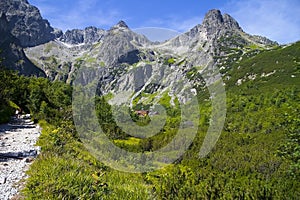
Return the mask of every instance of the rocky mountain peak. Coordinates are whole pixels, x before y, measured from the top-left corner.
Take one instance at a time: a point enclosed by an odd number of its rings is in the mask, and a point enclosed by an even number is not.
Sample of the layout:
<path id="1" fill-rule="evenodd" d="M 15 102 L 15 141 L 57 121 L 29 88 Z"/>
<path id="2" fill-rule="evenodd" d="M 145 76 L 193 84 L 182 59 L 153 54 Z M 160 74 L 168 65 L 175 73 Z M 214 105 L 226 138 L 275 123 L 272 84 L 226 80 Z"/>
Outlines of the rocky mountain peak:
<path id="1" fill-rule="evenodd" d="M 62 34 L 62 32 L 55 29 L 51 27 L 49 22 L 41 17 L 39 10 L 34 6 L 30 5 L 27 0 L 0 0 L 0 13 L 4 13 L 7 17 L 8 23 L 8 28 L 13 36 L 15 36 L 20 42 L 22 47 L 26 47 L 35 46 L 41 44 L 46 43 L 54 39 Z"/>
<path id="2" fill-rule="evenodd" d="M 204 19 L 202 23 L 202 27 L 206 28 L 210 34 L 216 33 L 217 30 L 225 28 L 226 29 L 233 29 L 242 31 L 237 21 L 229 15 L 227 14 L 222 15 L 221 11 L 219 10 L 214 9 L 212 10 L 211 10 L 206 14 Z"/>
<path id="3" fill-rule="evenodd" d="M 236 20 L 228 14 L 224 14 L 223 17 L 223 22 L 224 20 L 225 27 L 233 29 L 237 29 L 242 31 L 242 28 L 241 28 Z"/>
<path id="4" fill-rule="evenodd" d="M 116 27 L 125 28 L 129 28 L 126 23 L 122 20 L 118 22 L 116 26 Z"/>
<path id="5" fill-rule="evenodd" d="M 128 25 L 122 20 L 120 21 L 109 30 L 117 30 L 115 29 L 125 30 L 129 29 Z"/>
<path id="6" fill-rule="evenodd" d="M 57 39 L 59 40 L 66 43 L 74 45 L 79 44 L 91 44 L 99 41 L 105 33 L 105 30 L 97 28 L 93 26 L 91 26 L 84 29 L 85 30 L 78 29 L 68 30 L 60 37 Z"/>
<path id="7" fill-rule="evenodd" d="M 223 17 L 220 10 L 213 9 L 213 10 L 208 11 L 205 16 L 203 22 L 203 24 L 211 25 L 215 25 L 222 24 L 223 22 Z"/>

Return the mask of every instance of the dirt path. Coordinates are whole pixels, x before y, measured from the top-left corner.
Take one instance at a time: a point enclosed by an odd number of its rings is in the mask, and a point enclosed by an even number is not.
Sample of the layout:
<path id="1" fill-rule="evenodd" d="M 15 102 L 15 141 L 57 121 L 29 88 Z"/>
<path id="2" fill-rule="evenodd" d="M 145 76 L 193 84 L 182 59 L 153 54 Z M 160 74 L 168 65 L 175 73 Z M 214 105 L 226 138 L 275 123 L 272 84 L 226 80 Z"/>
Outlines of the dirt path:
<path id="1" fill-rule="evenodd" d="M 39 147 L 35 146 L 37 140 L 40 135 L 40 127 L 36 125 L 30 120 L 30 116 L 26 115 L 28 116 L 23 116 L 19 119 L 14 118 L 12 122 L 4 125 L 0 125 L 0 200 L 8 200 L 17 195 L 22 185 L 22 179 L 26 178 L 25 172 L 33 160 L 39 152 Z"/>

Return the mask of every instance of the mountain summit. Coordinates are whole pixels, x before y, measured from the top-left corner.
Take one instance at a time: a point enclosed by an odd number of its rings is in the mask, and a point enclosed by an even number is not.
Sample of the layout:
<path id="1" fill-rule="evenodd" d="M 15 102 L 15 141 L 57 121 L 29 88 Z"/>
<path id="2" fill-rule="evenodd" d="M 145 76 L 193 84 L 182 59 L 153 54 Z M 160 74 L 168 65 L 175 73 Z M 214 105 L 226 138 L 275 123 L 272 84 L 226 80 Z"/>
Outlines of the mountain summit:
<path id="1" fill-rule="evenodd" d="M 37 7 L 35 7 L 29 4 L 27 0 L 0 0 L 0 13 L 4 13 L 7 17 L 8 24 L 8 28 L 11 30 L 11 34 L 15 36 L 19 40 L 22 47 L 29 47 L 38 45 L 49 42 L 49 41 L 53 40 L 62 34 L 61 31 L 50 26 L 50 24 L 47 20 L 43 19 Z"/>
<path id="2" fill-rule="evenodd" d="M 122 20 L 118 22 L 114 27 L 117 28 L 129 28 L 127 24 Z"/>
<path id="3" fill-rule="evenodd" d="M 229 15 L 227 14 L 222 15 L 220 10 L 212 9 L 214 10 L 211 10 L 206 14 L 204 19 L 202 23 L 202 26 L 208 29 L 208 33 L 211 34 L 211 33 L 215 33 L 217 28 L 234 29 L 242 31 L 237 21 Z"/>

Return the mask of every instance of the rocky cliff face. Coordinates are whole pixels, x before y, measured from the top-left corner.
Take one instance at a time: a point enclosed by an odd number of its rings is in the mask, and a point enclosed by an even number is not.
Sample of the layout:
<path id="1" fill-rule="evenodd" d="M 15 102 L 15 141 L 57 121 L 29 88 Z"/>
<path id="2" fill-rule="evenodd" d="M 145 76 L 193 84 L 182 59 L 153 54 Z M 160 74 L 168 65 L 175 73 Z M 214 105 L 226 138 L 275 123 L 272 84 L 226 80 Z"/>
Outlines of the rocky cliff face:
<path id="1" fill-rule="evenodd" d="M 277 43 L 262 37 L 252 36 L 244 32 L 236 20 L 227 14 L 222 15 L 222 13 L 218 10 L 210 10 L 205 16 L 202 24 L 197 25 L 188 32 L 168 41 L 164 45 L 166 50 L 170 48 L 181 54 L 195 54 L 189 56 L 195 57 L 195 55 L 201 60 L 202 57 L 208 54 L 210 57 L 223 55 L 227 53 L 219 47 L 224 46 L 228 49 L 233 48 L 241 48 L 248 45 L 253 44 L 264 46 L 268 46 L 277 45 Z M 197 63 L 201 65 L 200 61 Z M 200 52 L 201 56 L 198 56 Z"/>
<path id="2" fill-rule="evenodd" d="M 96 48 L 92 50 L 92 54 L 96 55 L 96 57 L 107 65 L 107 66 L 112 65 L 118 61 L 119 57 L 132 51 L 136 49 L 138 49 L 151 43 L 146 37 L 138 34 L 130 30 L 126 24 L 122 21 L 120 21 L 120 22 L 107 31 L 107 33 L 103 39 L 100 48 Z"/>
<path id="3" fill-rule="evenodd" d="M 83 30 L 78 29 L 68 30 L 62 35 L 57 40 L 73 45 L 86 43 L 84 44 L 91 44 L 97 42 L 99 42 L 104 35 L 105 34 L 105 30 L 94 27 L 90 26 L 92 27 L 88 27 Z"/>
<path id="4" fill-rule="evenodd" d="M 186 33 L 162 43 L 152 43 L 146 37 L 133 32 L 122 20 L 117 24 L 107 31 L 93 27 L 89 27 L 84 30 L 74 30 L 68 31 L 56 40 L 31 48 L 26 48 L 26 53 L 35 64 L 45 71 L 48 77 L 52 80 L 62 80 L 72 84 L 78 71 L 85 67 L 96 68 L 97 70 L 91 72 L 87 72 L 80 77 L 83 82 L 89 82 L 89 76 L 94 76 L 99 77 L 99 93 L 106 94 L 110 93 L 117 94 L 121 92 L 129 92 L 132 99 L 147 91 L 152 94 L 156 93 L 157 97 L 161 97 L 166 90 L 170 94 L 181 94 L 182 101 L 188 100 L 184 96 L 189 80 L 194 85 L 204 85 L 203 80 L 200 76 L 210 76 L 209 83 L 216 81 L 221 76 L 217 69 L 221 69 L 230 66 L 227 62 L 237 61 L 243 57 L 241 56 L 250 52 L 255 53 L 261 49 L 265 49 L 278 44 L 263 37 L 249 35 L 242 30 L 237 21 L 227 14 L 223 14 L 218 10 L 211 10 L 206 15 L 202 23 L 196 26 Z"/>
<path id="5" fill-rule="evenodd" d="M 5 14 L 2 14 L 0 18 L 0 39 L 1 37 L 0 44 L 0 57 L 3 58 L 1 65 L 2 65 L 10 69 L 19 71 L 20 74 L 22 74 L 30 76 L 32 75 L 45 77 L 45 73 L 40 69 L 35 66 L 27 57 L 24 52 L 18 39 L 11 34 L 9 28 L 7 19 Z"/>
<path id="6" fill-rule="evenodd" d="M 61 80 L 69 83 L 72 82 L 73 73 L 82 65 L 89 66 L 98 66 L 113 71 L 118 71 L 121 62 L 128 62 L 132 64 L 132 59 L 135 59 L 136 63 L 140 57 L 137 52 L 135 55 L 134 51 L 151 43 L 146 37 L 133 32 L 128 27 L 122 20 L 118 23 L 109 30 L 106 31 L 92 27 L 87 28 L 84 30 L 76 30 L 68 31 L 62 36 L 55 41 L 48 42 L 49 43 L 26 49 L 26 53 L 31 59 L 35 63 L 46 72 L 47 76 L 52 80 Z"/>
<path id="7" fill-rule="evenodd" d="M 231 17 L 230 15 L 226 14 L 222 15 L 220 11 L 218 10 L 210 10 L 206 15 L 202 23 L 201 28 L 205 30 L 206 30 L 208 36 L 211 36 L 219 33 L 220 32 L 227 30 L 231 30 L 242 31 L 242 30 L 236 20 Z"/>
<path id="8" fill-rule="evenodd" d="M 7 17 L 8 23 L 8 27 L 12 35 L 16 37 L 19 40 L 22 47 L 30 47 L 46 43 L 60 36 L 63 33 L 59 30 L 55 29 L 50 26 L 49 22 L 41 17 L 39 10 L 35 7 L 29 4 L 27 0 L 0 0 L 0 13 L 4 13 Z"/>
<path id="9" fill-rule="evenodd" d="M 88 27 L 83 30 L 76 29 L 67 31 L 63 34 L 54 30 L 46 20 L 42 19 L 37 8 L 30 6 L 26 0 L 13 0 L 0 2 L 1 10 L 7 12 L 8 25 L 2 25 L 2 32 L 13 41 L 20 41 L 18 47 L 16 42 L 7 42 L 3 47 L 12 51 L 5 57 L 16 65 L 21 67 L 14 67 L 24 73 L 38 73 L 32 71 L 32 62 L 45 72 L 49 80 L 60 80 L 72 84 L 79 78 L 82 83 L 89 83 L 91 77 L 96 77 L 99 83 L 97 92 L 104 95 L 113 94 L 115 102 L 123 102 L 124 96 L 119 94 L 127 93 L 132 102 L 139 103 L 150 101 L 147 96 L 151 95 L 152 101 L 156 101 L 167 93 L 171 97 L 170 104 L 174 103 L 176 97 L 182 102 L 186 102 L 189 98 L 186 92 L 191 90 L 191 84 L 195 87 L 203 87 L 220 79 L 222 75 L 219 70 L 227 71 L 231 63 L 242 59 L 244 55 L 257 53 L 262 49 L 269 48 L 278 44 L 263 37 L 250 35 L 244 32 L 236 20 L 227 14 L 223 14 L 218 10 L 210 10 L 204 18 L 202 23 L 183 34 L 162 43 L 152 43 L 144 36 L 133 32 L 123 20 L 106 31 L 95 27 Z M 25 53 L 30 58 L 29 62 L 23 52 L 21 46 L 26 47 Z M 223 77 L 229 79 L 230 75 L 224 73 Z M 88 69 L 80 73 L 80 69 Z M 209 77 L 204 82 L 203 77 Z"/>

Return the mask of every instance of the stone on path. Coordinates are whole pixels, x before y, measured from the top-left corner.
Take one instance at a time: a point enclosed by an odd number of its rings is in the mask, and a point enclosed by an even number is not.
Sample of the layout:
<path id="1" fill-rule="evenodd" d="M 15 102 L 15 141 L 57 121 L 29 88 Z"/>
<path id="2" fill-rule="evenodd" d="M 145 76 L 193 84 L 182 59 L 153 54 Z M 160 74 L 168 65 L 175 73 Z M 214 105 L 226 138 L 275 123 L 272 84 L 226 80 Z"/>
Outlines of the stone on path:
<path id="1" fill-rule="evenodd" d="M 0 125 L 0 192 L 0 200 L 8 200 L 12 198 L 18 194 L 22 186 L 22 180 L 26 178 L 26 171 L 32 162 L 39 152 L 40 148 L 35 145 L 37 140 L 40 135 L 40 127 L 36 125 L 30 120 L 30 116 L 26 115 L 27 116 L 23 116 L 19 119 L 14 118 L 9 124 Z"/>

